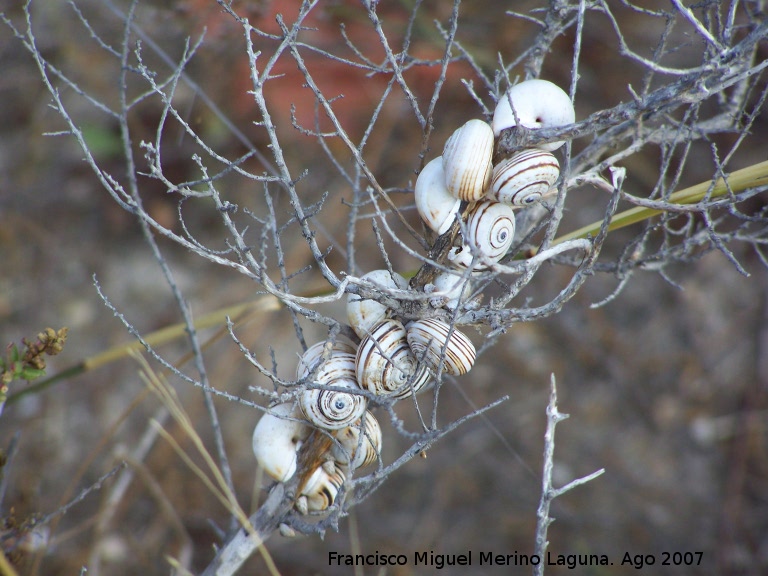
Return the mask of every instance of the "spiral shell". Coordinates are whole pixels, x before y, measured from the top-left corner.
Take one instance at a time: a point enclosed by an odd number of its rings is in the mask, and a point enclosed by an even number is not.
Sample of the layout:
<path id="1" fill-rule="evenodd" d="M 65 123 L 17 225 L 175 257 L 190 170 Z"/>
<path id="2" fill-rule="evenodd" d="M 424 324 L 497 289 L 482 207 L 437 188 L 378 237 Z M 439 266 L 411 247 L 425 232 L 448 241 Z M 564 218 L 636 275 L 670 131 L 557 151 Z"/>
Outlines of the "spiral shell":
<path id="1" fill-rule="evenodd" d="M 575 119 L 575 111 L 569 96 L 561 88 L 549 81 L 536 79 L 521 82 L 510 88 L 500 99 L 495 109 L 492 121 L 493 133 L 498 137 L 502 130 L 516 125 L 515 116 L 512 110 L 512 105 L 521 125 L 530 129 L 555 127 L 573 123 Z M 542 150 L 553 151 L 563 145 L 563 141 L 541 144 Z"/>
<path id="2" fill-rule="evenodd" d="M 473 255 L 470 246 L 477 247 L 479 257 L 475 262 L 473 269 L 480 270 L 498 261 L 505 255 L 513 240 L 515 231 L 515 221 L 514 212 L 510 206 L 496 202 L 485 201 L 478 203 L 470 213 L 467 222 L 467 234 L 462 249 L 458 251 L 454 248 L 449 254 L 449 258 L 456 266 L 469 267 L 473 259 Z"/>
<path id="3" fill-rule="evenodd" d="M 462 200 L 473 201 L 479 200 L 485 193 L 490 183 L 494 137 L 492 129 L 485 121 L 474 119 L 469 121 L 456 130 L 446 142 L 443 153 L 443 165 L 446 187 L 453 196 Z"/>
<path id="4" fill-rule="evenodd" d="M 416 207 L 422 219 L 431 229 L 439 234 L 445 233 L 454 221 L 455 215 L 459 210 L 461 201 L 450 193 L 445 183 L 445 176 L 442 157 L 437 157 L 428 163 L 418 176 L 414 189 Z"/>
<path id="5" fill-rule="evenodd" d="M 374 300 L 368 299 L 362 299 L 357 295 L 349 294 L 347 300 L 347 315 L 349 324 L 360 338 L 364 338 L 375 325 L 385 318 L 387 311 L 387 307 Z M 392 274 L 387 270 L 373 270 L 360 277 L 384 288 L 407 289 L 408 283 L 403 277 L 396 273 Z"/>
<path id="6" fill-rule="evenodd" d="M 254 430 L 252 441 L 253 451 L 258 463 L 269 476 L 280 482 L 286 482 L 295 474 L 297 466 L 297 453 L 303 441 L 311 430 L 298 419 L 299 415 L 294 402 L 287 402 L 273 407 L 267 412 L 262 415 Z"/>
<path id="7" fill-rule="evenodd" d="M 382 433 L 378 421 L 370 411 L 366 411 L 362 419 L 354 424 L 334 433 L 334 437 L 338 440 L 338 444 L 334 443 L 330 453 L 338 464 L 347 465 L 354 469 L 366 466 L 377 461 L 381 450 L 382 440 Z M 360 435 L 361 427 L 363 431 L 363 437 L 361 441 Z"/>
<path id="8" fill-rule="evenodd" d="M 322 360 L 326 345 L 330 345 L 331 347 L 329 355 L 329 359 L 341 352 L 347 354 L 356 355 L 356 347 L 350 343 L 346 341 L 338 339 L 331 343 L 325 342 L 319 342 L 309 347 L 300 358 L 296 370 L 296 379 L 299 380 L 310 374 L 313 369 L 317 367 L 320 361 Z"/>
<path id="9" fill-rule="evenodd" d="M 558 162 L 555 156 L 549 152 L 538 149 L 528 149 L 516 153 L 494 166 L 490 190 L 487 195 L 489 199 L 515 206 L 526 206 L 539 201 L 549 190 L 558 179 L 560 171 Z"/>
<path id="10" fill-rule="evenodd" d="M 407 339 L 410 346 L 415 355 L 436 372 L 442 358 L 444 358 L 443 372 L 454 375 L 462 375 L 468 372 L 473 366 L 476 356 L 475 347 L 466 335 L 459 330 L 454 328 L 452 332 L 448 324 L 437 319 L 420 319 L 409 324 L 407 330 Z"/>
<path id="11" fill-rule="evenodd" d="M 306 390 L 299 395 L 299 406 L 306 419 L 318 427 L 329 430 L 336 430 L 348 426 L 360 418 L 365 411 L 367 403 L 366 398 L 359 393 L 359 389 L 355 375 L 355 355 L 344 352 L 337 352 L 318 370 L 315 380 L 318 384 L 348 389 L 350 391 L 345 391 L 311 388 Z"/>
<path id="12" fill-rule="evenodd" d="M 339 490 L 346 479 L 343 471 L 337 468 L 332 472 L 328 472 L 323 466 L 319 466 L 306 481 L 304 486 L 301 490 L 300 495 L 296 503 L 296 507 L 300 513 L 305 515 L 311 512 L 321 512 L 333 505 L 338 495 Z"/>
<path id="13" fill-rule="evenodd" d="M 417 392 L 429 382 L 431 376 L 425 366 L 419 364 L 408 344 L 405 328 L 398 320 L 386 319 L 375 326 L 369 335 L 362 340 L 357 352 L 356 363 L 356 373 L 359 386 L 375 394 L 400 398 L 410 395 L 411 391 Z"/>

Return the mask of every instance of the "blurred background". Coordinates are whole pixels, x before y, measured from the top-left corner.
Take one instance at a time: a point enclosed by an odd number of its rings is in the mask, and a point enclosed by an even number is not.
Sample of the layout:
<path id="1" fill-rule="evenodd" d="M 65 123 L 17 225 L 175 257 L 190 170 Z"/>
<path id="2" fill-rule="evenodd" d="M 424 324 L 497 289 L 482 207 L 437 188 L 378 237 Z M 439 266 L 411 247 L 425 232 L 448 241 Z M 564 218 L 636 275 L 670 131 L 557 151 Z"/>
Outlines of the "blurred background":
<path id="1" fill-rule="evenodd" d="M 560 410 L 571 416 L 557 427 L 555 484 L 559 486 L 604 467 L 605 475 L 553 501 L 549 538 L 552 554 L 607 554 L 615 566 L 576 570 L 580 574 L 631 574 L 633 566 L 618 566 L 624 554 L 654 554 L 658 561 L 643 574 L 764 574 L 768 569 L 768 272 L 753 248 L 735 243 L 729 247 L 750 276 L 746 277 L 719 251 L 687 264 L 671 264 L 663 272 L 636 272 L 618 298 L 598 309 L 589 307 L 609 295 L 619 282 L 612 274 L 597 275 L 553 318 L 515 326 L 481 357 L 471 373 L 442 388 L 438 413 L 442 425 L 508 394 L 510 400 L 460 428 L 402 468 L 325 537 L 271 538 L 266 545 L 282 575 L 354 573 L 328 565 L 328 551 L 414 555 L 414 551 L 532 554 L 550 376 L 557 378 Z M 167 557 L 193 553 L 189 568 L 197 573 L 212 559 L 217 527 L 227 529 L 227 512 L 165 442 L 159 440 L 140 463 L 129 457 L 160 409 L 138 376 L 136 363 L 124 357 L 7 404 L 0 418 L 0 448 L 6 450 L 15 433 L 19 443 L 3 468 L 2 533 L 17 536 L 35 519 L 60 509 L 123 459 L 136 472 L 129 489 L 114 507 L 108 500 L 114 478 L 54 519 L 43 546 L 3 544 L 21 574 L 95 574 L 168 574 Z M 33 59 L 6 25 L 0 28 L 0 345 L 32 338 L 46 326 L 70 328 L 64 352 L 47 363 L 51 376 L 132 338 L 96 293 L 94 278 L 116 309 L 144 335 L 182 320 L 170 289 L 135 220 L 102 189 L 72 138 L 43 135 L 63 129 Z M 146 35 L 141 54 L 162 75 L 169 73 L 151 42 L 176 61 L 187 37 L 206 37 L 186 71 L 198 88 L 180 82 L 175 105 L 209 145 L 230 160 L 246 153 L 243 137 L 269 155 L 252 97 L 242 29 L 211 0 L 139 3 L 135 25 Z M 275 68 L 284 75 L 266 89 L 288 164 L 297 175 L 306 169 L 308 203 L 330 194 L 316 221 L 318 243 L 334 247 L 328 262 L 335 271 L 346 269 L 344 232 L 351 189 L 312 139 L 291 126 L 312 127 L 316 112 L 312 96 L 289 58 Z M 31 10 L 39 51 L 89 92 L 112 108 L 118 105 L 119 64 L 89 36 L 72 7 L 63 2 L 32 2 Z M 629 84 L 640 86 L 645 70 L 621 57 L 605 20 L 592 15 L 584 29 L 576 118 L 630 99 Z M 385 102 L 363 156 L 384 186 L 409 188 L 421 163 L 422 132 L 400 91 Z M 487 75 L 528 48 L 539 29 L 529 22 L 504 15 L 505 7 L 491 1 L 461 4 L 458 40 Z M 195 317 L 258 297 L 254 283 L 230 269 L 215 266 L 162 239 L 159 244 Z M 333 106 L 353 139 L 359 140 L 389 80 L 306 51 L 308 66 L 327 95 L 344 94 Z M 338 27 L 365 53 L 381 59 L 382 51 L 358 2 L 320 2 L 304 41 L 352 58 Z M 252 408 L 216 399 L 237 492 L 245 511 L 255 509 L 265 493 L 257 487 L 250 438 L 258 413 Z M 436 121 L 425 159 L 434 158 L 453 129 L 482 112 L 460 81 L 470 79 L 487 107 L 493 102 L 469 65 L 451 64 L 434 115 Z M 268 366 L 272 350 L 280 374 L 290 378 L 301 348 L 286 310 L 265 311 L 238 329 L 238 337 Z M 411 2 L 380 2 L 379 13 L 394 47 L 408 25 L 414 28 L 412 56 L 439 59 L 444 43 L 432 21 L 448 22 L 450 2 L 425 2 L 409 25 Z M 61 94 L 102 167 L 121 181 L 126 171 L 116 122 L 68 89 Z M 249 400 L 262 401 L 248 386 L 268 386 L 227 336 L 211 341 L 204 352 L 212 385 Z M 179 182 L 200 177 L 191 156 L 197 145 L 175 124 L 168 123 L 163 158 L 165 173 Z M 123 35 L 122 3 L 81 0 L 76 4 L 100 36 L 118 49 Z M 190 201 L 181 207 L 189 233 L 208 246 L 225 248 L 219 215 L 204 201 Z M 664 22 L 616 7 L 628 44 L 647 55 L 658 45 Z M 606 196 L 586 188 L 569 194 L 562 233 L 603 217 Z M 659 178 L 659 151 L 651 148 L 626 160 L 628 192 L 646 196 Z M 178 201 L 154 180 L 141 178 L 142 196 L 152 217 L 178 232 Z M 296 16 L 295 2 L 266 0 L 235 3 L 234 8 L 264 31 L 276 32 L 275 15 Z M 141 141 L 154 139 L 162 107 L 150 98 L 130 115 L 135 155 L 142 162 Z M 263 184 L 234 177 L 220 180 L 226 199 L 257 212 L 265 207 Z M 541 74 L 565 87 L 570 83 L 573 31 L 556 41 Z M 766 159 L 766 116 L 762 115 L 727 168 L 735 170 Z M 566 285 L 573 269 L 545 265 L 526 292 L 537 305 Z M 171 378 L 198 431 L 212 449 L 210 424 L 199 389 Z M 383 266 L 368 220 L 357 224 L 357 274 Z M 679 189 L 711 178 L 709 148 L 696 145 L 681 175 Z M 438 68 L 417 67 L 405 79 L 423 107 L 431 98 Z M 299 233 L 282 237 L 287 269 L 294 272 L 313 261 Z M 682 568 L 660 566 L 662 552 L 703 552 L 702 565 Z M 384 461 L 389 464 L 410 444 L 384 424 Z M 604 251 L 605 261 L 616 257 L 640 228 L 610 235 Z M 410 565 L 396 569 L 361 568 L 355 574 L 427 575 L 434 569 Z M 318 273 L 312 271 L 290 281 L 296 294 L 325 287 Z M 419 262 L 387 243 L 395 271 L 414 271 Z M 159 349 L 170 362 L 185 362 L 188 345 L 182 338 Z M 1 4 L 6 15 L 23 31 L 25 24 L 19 3 Z M 510 570 L 475 566 L 443 574 L 502 574 Z M 325 337 L 323 327 L 302 323 L 308 345 Z M 680 41 L 678 65 L 692 66 L 694 49 Z M 265 574 L 264 560 L 254 557 L 242 574 Z M 186 435 L 169 420 L 164 426 L 190 451 Z M 277 193 L 274 210 L 286 219 L 291 206 Z M 319 308 L 323 313 L 344 318 L 343 302 Z M 753 213 L 766 204 L 759 196 L 741 210 Z M 412 430 L 418 421 L 405 405 L 401 415 Z M 250 157 L 243 166 L 257 174 L 266 169 Z M 400 206 L 413 205 L 407 194 L 393 194 Z M 521 1 L 514 9 L 525 13 L 538 4 Z M 221 118 L 223 113 L 242 134 L 237 137 Z M 726 134 L 718 142 L 726 149 L 736 138 Z M 216 102 L 222 113 L 214 113 L 201 94 Z M 404 211 L 412 225 L 419 224 L 415 210 Z M 263 37 L 264 55 L 276 44 Z M 192 363 L 180 368 L 196 378 Z M 573 573 L 553 566 L 546 573 Z M 11 394 L 27 387 L 15 381 Z"/>

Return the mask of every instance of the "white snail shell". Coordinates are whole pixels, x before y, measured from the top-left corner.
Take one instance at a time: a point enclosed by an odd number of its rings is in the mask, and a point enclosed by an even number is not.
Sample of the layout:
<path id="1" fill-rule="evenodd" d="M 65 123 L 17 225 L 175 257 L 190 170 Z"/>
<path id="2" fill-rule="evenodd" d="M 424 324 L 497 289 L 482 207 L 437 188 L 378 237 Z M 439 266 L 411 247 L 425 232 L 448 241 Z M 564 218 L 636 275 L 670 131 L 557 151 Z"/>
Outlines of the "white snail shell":
<path id="1" fill-rule="evenodd" d="M 348 322 L 358 336 L 362 338 L 379 322 L 385 318 L 387 311 L 386 306 L 374 300 L 362 299 L 357 295 L 349 294 L 347 300 L 347 312 Z M 375 270 L 364 274 L 361 278 L 385 288 L 406 289 L 409 283 L 400 275 L 394 272 L 394 279 L 388 270 Z"/>
<path id="2" fill-rule="evenodd" d="M 497 202 L 486 201 L 478 202 L 469 214 L 467 221 L 467 236 L 464 240 L 464 244 L 461 250 L 454 249 L 449 253 L 448 257 L 456 266 L 469 267 L 473 259 L 472 246 L 476 247 L 478 252 L 478 258 L 475 262 L 473 269 L 478 270 L 484 269 L 490 264 L 497 262 L 505 255 L 513 240 L 515 231 L 515 219 L 514 212 L 510 206 Z"/>
<path id="3" fill-rule="evenodd" d="M 414 189 L 416 207 L 422 219 L 431 229 L 439 234 L 445 233 L 450 227 L 454 220 L 456 214 L 459 210 L 461 201 L 457 197 L 453 196 L 446 186 L 442 157 L 437 157 L 428 163 L 418 176 Z"/>
<path id="4" fill-rule="evenodd" d="M 336 499 L 341 486 L 345 480 L 345 476 L 342 470 L 337 468 L 332 472 L 328 472 L 323 466 L 319 466 L 308 479 L 305 484 L 296 503 L 296 507 L 301 514 L 307 514 L 310 512 L 318 512 L 323 511 L 332 506 Z"/>
<path id="5" fill-rule="evenodd" d="M 444 299 L 437 307 L 443 306 L 452 310 L 458 306 L 460 300 L 466 300 L 471 288 L 470 283 L 462 279 L 460 275 L 448 272 L 440 272 L 435 278 L 432 283 L 435 291 L 446 293 Z"/>
<path id="6" fill-rule="evenodd" d="M 358 349 L 356 360 L 356 373 L 359 386 L 375 394 L 400 398 L 410 395 L 411 391 L 417 392 L 430 381 L 431 376 L 425 365 L 421 366 L 409 347 L 405 328 L 399 321 L 392 319 L 385 319 L 374 327 L 370 334 L 363 339 Z"/>
<path id="7" fill-rule="evenodd" d="M 299 396 L 298 401 L 302 414 L 314 425 L 327 430 L 336 430 L 348 426 L 360 418 L 366 409 L 367 399 L 359 393 L 359 388 L 355 375 L 355 355 L 345 352 L 335 352 L 327 362 L 320 367 L 314 379 L 316 383 L 350 390 L 346 391 L 312 388 L 303 391 Z"/>
<path id="8" fill-rule="evenodd" d="M 494 137 L 492 129 L 485 121 L 474 119 L 469 121 L 456 130 L 446 142 L 443 153 L 443 165 L 446 187 L 454 197 L 467 201 L 475 201 L 480 199 L 485 193 L 490 183 Z"/>
<path id="9" fill-rule="evenodd" d="M 334 436 L 339 444 L 334 443 L 331 449 L 331 453 L 335 461 L 339 464 L 349 466 L 354 469 L 366 466 L 378 460 L 382 444 L 382 433 L 379 423 L 370 411 L 366 411 L 362 419 L 352 425 L 335 432 Z M 363 432 L 362 441 L 360 437 L 361 428 Z"/>
<path id="10" fill-rule="evenodd" d="M 560 173 L 558 159 L 549 152 L 538 149 L 526 149 L 518 152 L 498 163 L 493 169 L 491 188 L 487 195 L 489 199 L 515 206 L 526 206 L 541 200 L 558 179 Z"/>
<path id="11" fill-rule="evenodd" d="M 569 96 L 561 88 L 549 81 L 536 79 L 521 82 L 510 88 L 499 100 L 493 115 L 492 125 L 494 135 L 498 136 L 502 130 L 516 125 L 515 117 L 512 111 L 511 101 L 521 125 L 530 129 L 555 127 L 573 123 L 575 119 L 575 111 Z M 565 142 L 559 141 L 540 145 L 543 150 L 553 151 L 560 147 Z"/>
<path id="12" fill-rule="evenodd" d="M 409 324 L 407 330 L 407 340 L 414 354 L 436 372 L 442 358 L 444 357 L 443 372 L 454 375 L 462 375 L 468 372 L 473 366 L 476 356 L 475 347 L 466 335 L 455 327 L 451 333 L 449 324 L 437 319 L 420 319 Z"/>
<path id="13" fill-rule="evenodd" d="M 329 359 L 340 352 L 353 355 L 353 357 L 356 353 L 356 347 L 350 343 L 344 340 L 337 339 L 331 344 L 324 342 L 319 342 L 311 346 L 302 354 L 297 365 L 296 376 L 297 380 L 304 378 L 316 367 L 322 359 L 327 343 L 331 346 L 329 355 Z"/>
<path id="14" fill-rule="evenodd" d="M 297 453 L 303 441 L 310 432 L 310 428 L 301 422 L 298 410 L 293 402 L 287 402 L 275 406 L 262 415 L 254 430 L 252 441 L 253 451 L 258 463 L 269 476 L 280 482 L 286 482 L 295 474 L 297 465 Z"/>

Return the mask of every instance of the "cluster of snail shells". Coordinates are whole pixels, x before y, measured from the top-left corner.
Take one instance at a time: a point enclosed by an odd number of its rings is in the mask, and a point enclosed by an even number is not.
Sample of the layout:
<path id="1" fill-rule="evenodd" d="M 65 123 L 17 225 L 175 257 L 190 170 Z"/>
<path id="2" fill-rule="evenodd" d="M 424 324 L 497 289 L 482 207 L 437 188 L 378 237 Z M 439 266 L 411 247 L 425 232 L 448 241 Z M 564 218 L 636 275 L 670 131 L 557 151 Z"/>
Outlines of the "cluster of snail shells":
<path id="1" fill-rule="evenodd" d="M 454 375 L 466 374 L 473 366 L 476 356 L 475 348 L 469 338 L 459 330 L 437 319 L 414 320 L 405 324 L 390 315 L 390 311 L 377 301 L 349 295 L 347 305 L 347 314 L 350 325 L 361 340 L 356 353 L 356 375 L 359 386 L 373 394 L 398 399 L 426 390 L 433 381 L 436 372 Z M 407 282 L 400 275 L 384 270 L 376 270 L 365 275 L 361 278 L 385 288 L 407 288 Z"/>
<path id="2" fill-rule="evenodd" d="M 266 474 L 280 482 L 287 482 L 299 471 L 298 453 L 313 429 L 319 429 L 332 438 L 328 451 L 317 459 L 320 463 L 307 474 L 296 500 L 296 508 L 300 513 L 321 512 L 332 506 L 349 472 L 374 463 L 380 459 L 382 435 L 378 421 L 368 409 L 368 398 L 371 394 L 391 402 L 425 390 L 432 384 L 437 373 L 460 375 L 470 371 L 477 353 L 468 336 L 438 319 L 415 320 L 406 324 L 391 316 L 391 311 L 379 302 L 350 295 L 347 304 L 348 321 L 361 340 L 359 345 L 339 339 L 332 343 L 321 342 L 309 347 L 299 360 L 296 369 L 296 380 L 308 383 L 294 400 L 271 407 L 261 418 L 254 429 L 253 450 L 259 464 Z M 383 289 L 407 289 L 407 283 L 402 277 L 384 270 L 377 270 L 362 276 L 365 280 Z"/>
<path id="3" fill-rule="evenodd" d="M 461 248 L 454 248 L 448 258 L 458 267 L 482 270 L 503 258 L 513 241 L 515 229 L 514 210 L 539 202 L 551 189 L 559 177 L 559 162 L 551 152 L 561 146 L 563 142 L 548 143 L 536 148 L 521 150 L 493 165 L 494 142 L 504 129 L 519 125 L 532 129 L 570 124 L 575 118 L 573 105 L 567 94 L 553 83 L 543 80 L 528 80 L 515 85 L 499 100 L 491 124 L 477 119 L 470 120 L 456 130 L 446 141 L 442 155 L 429 162 L 420 173 L 415 185 L 415 201 L 418 212 L 428 227 L 440 235 L 449 230 L 460 212 L 463 202 L 469 203 Z"/>
<path id="4" fill-rule="evenodd" d="M 300 486 L 296 504 L 297 510 L 303 514 L 322 511 L 333 505 L 340 489 L 350 471 L 378 461 L 381 448 L 381 429 L 375 417 L 367 408 L 367 400 L 360 392 L 355 376 L 355 346 L 339 339 L 327 351 L 325 341 L 313 345 L 301 356 L 296 369 L 297 380 L 306 380 L 312 382 L 294 400 L 272 406 L 259 420 L 254 430 L 252 444 L 257 461 L 266 474 L 279 482 L 287 482 L 298 472 L 298 453 L 314 428 L 322 429 L 332 440 L 326 454 L 317 454 L 319 463 Z"/>
<path id="5" fill-rule="evenodd" d="M 476 354 L 473 344 L 461 331 L 437 319 L 422 319 L 403 324 L 383 303 L 350 295 L 347 304 L 348 322 L 361 340 L 358 346 L 337 340 L 330 348 L 323 342 L 310 347 L 298 362 L 296 379 L 312 382 L 291 402 L 277 405 L 262 417 L 253 433 L 253 450 L 263 470 L 274 479 L 286 483 L 297 471 L 299 450 L 313 428 L 322 429 L 334 439 L 322 463 L 310 472 L 295 503 L 299 512 L 323 511 L 333 505 L 349 471 L 379 461 L 382 439 L 380 426 L 367 407 L 367 397 L 362 391 L 394 401 L 430 388 L 437 373 L 461 375 L 472 369 Z M 557 86 L 544 80 L 529 80 L 513 86 L 498 102 L 491 124 L 472 119 L 456 130 L 446 142 L 441 156 L 426 164 L 415 184 L 415 200 L 418 212 L 427 225 L 439 235 L 449 231 L 464 206 L 468 206 L 460 248 L 453 248 L 448 257 L 456 267 L 481 270 L 504 258 L 516 233 L 514 209 L 540 202 L 559 178 L 559 164 L 553 153 L 563 142 L 557 142 L 519 151 L 493 165 L 494 142 L 503 130 L 518 124 L 530 129 L 571 124 L 576 116 L 570 98 Z M 408 284 L 402 276 L 383 269 L 368 273 L 362 278 L 383 290 L 407 290 Z M 448 291 L 456 276 L 443 273 L 435 279 L 435 289 Z M 457 306 L 463 290 L 458 286 L 458 293 L 444 303 L 448 308 Z"/>

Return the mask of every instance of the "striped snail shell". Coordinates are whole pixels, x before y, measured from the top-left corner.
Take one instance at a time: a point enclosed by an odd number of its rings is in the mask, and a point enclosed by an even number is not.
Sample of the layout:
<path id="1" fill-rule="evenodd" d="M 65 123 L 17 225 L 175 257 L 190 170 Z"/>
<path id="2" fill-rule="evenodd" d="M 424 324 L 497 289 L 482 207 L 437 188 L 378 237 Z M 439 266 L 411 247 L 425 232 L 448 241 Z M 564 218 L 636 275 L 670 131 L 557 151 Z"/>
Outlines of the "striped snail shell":
<path id="1" fill-rule="evenodd" d="M 460 207 L 461 201 L 450 192 L 446 186 L 442 157 L 437 157 L 428 163 L 418 176 L 414 189 L 416 207 L 422 219 L 431 229 L 439 234 L 445 233 L 450 227 Z"/>
<path id="2" fill-rule="evenodd" d="M 311 346 L 302 354 L 297 365 L 296 374 L 296 379 L 299 380 L 309 375 L 313 369 L 317 368 L 323 357 L 327 345 L 330 345 L 330 352 L 329 359 L 340 352 L 353 355 L 354 356 L 356 352 L 356 347 L 346 341 L 339 339 L 331 343 L 325 342 L 319 342 Z"/>
<path id="3" fill-rule="evenodd" d="M 409 347 L 405 328 L 399 321 L 392 319 L 385 319 L 374 327 L 370 334 L 363 339 L 358 349 L 356 360 L 356 375 L 360 386 L 374 394 L 402 398 L 410 394 L 412 390 L 416 393 L 432 379 L 426 366 L 421 366 Z"/>
<path id="4" fill-rule="evenodd" d="M 332 472 L 330 472 L 320 465 L 307 480 L 304 486 L 301 490 L 299 498 L 297 498 L 296 507 L 299 512 L 305 515 L 311 512 L 320 512 L 325 510 L 334 504 L 340 489 L 345 480 L 345 475 L 341 469 L 337 468 Z"/>
<path id="5" fill-rule="evenodd" d="M 539 201 L 549 190 L 557 180 L 560 173 L 559 164 L 555 156 L 549 152 L 538 149 L 526 149 L 518 152 L 498 163 L 493 169 L 491 188 L 487 195 L 489 199 L 515 206 L 526 206 Z"/>
<path id="6" fill-rule="evenodd" d="M 449 253 L 448 257 L 456 266 L 469 267 L 473 259 L 472 246 L 477 248 L 479 257 L 475 262 L 473 269 L 478 270 L 486 268 L 489 264 L 497 262 L 504 256 L 512 243 L 515 231 L 515 219 L 514 212 L 510 206 L 498 202 L 484 201 L 476 204 L 469 214 L 467 221 L 467 235 L 464 239 L 464 244 L 461 250 L 454 249 Z"/>
<path id="7" fill-rule="evenodd" d="M 370 411 L 366 411 L 359 422 L 335 432 L 334 437 L 339 441 L 332 446 L 331 453 L 334 459 L 338 464 L 347 465 L 354 469 L 366 466 L 377 461 L 381 452 L 382 434 L 378 421 Z M 361 429 L 364 437 L 360 438 Z"/>
<path id="8" fill-rule="evenodd" d="M 324 364 L 320 367 L 314 380 L 318 384 L 347 389 L 350 391 L 311 388 L 304 391 L 299 395 L 299 406 L 306 419 L 319 428 L 330 430 L 336 430 L 348 426 L 360 418 L 365 411 L 367 403 L 366 398 L 359 393 L 359 387 L 355 378 L 355 355 L 345 352 L 337 352 Z"/>
<path id="9" fill-rule="evenodd" d="M 443 153 L 443 165 L 446 187 L 454 197 L 467 201 L 475 201 L 480 199 L 485 193 L 490 182 L 492 167 L 492 159 L 494 140 L 493 132 L 489 124 L 481 120 L 475 119 L 469 121 L 457 129 L 446 142 Z"/>
<path id="10" fill-rule="evenodd" d="M 274 479 L 281 482 L 286 482 L 295 474 L 297 466 L 297 453 L 304 440 L 310 432 L 310 428 L 299 420 L 300 416 L 294 402 L 286 402 L 273 407 L 262 415 L 254 430 L 252 441 L 253 451 L 258 463 L 267 474 Z"/>
<path id="11" fill-rule="evenodd" d="M 555 127 L 573 123 L 575 119 L 575 112 L 571 99 L 561 88 L 549 81 L 536 79 L 521 82 L 510 88 L 499 100 L 494 112 L 492 121 L 493 133 L 497 136 L 505 129 L 516 125 L 515 114 L 523 127 L 532 129 Z M 542 150 L 553 151 L 563 145 L 563 141 L 540 144 Z M 515 113 L 512 110 L 513 105 Z"/>
<path id="12" fill-rule="evenodd" d="M 349 294 L 347 300 L 347 312 L 348 322 L 358 336 L 362 338 L 379 322 L 385 318 L 387 311 L 386 306 L 374 300 L 361 298 L 354 294 Z M 408 288 L 408 282 L 400 275 L 396 273 L 392 274 L 387 270 L 375 270 L 365 274 L 361 278 L 385 288 L 404 289 Z"/>
<path id="13" fill-rule="evenodd" d="M 462 375 L 468 372 L 473 366 L 476 356 L 475 347 L 466 335 L 456 328 L 451 331 L 449 324 L 437 319 L 420 319 L 409 324 L 407 330 L 407 339 L 412 351 L 420 359 L 435 373 L 440 363 L 444 358 L 443 371 L 448 374 Z"/>

